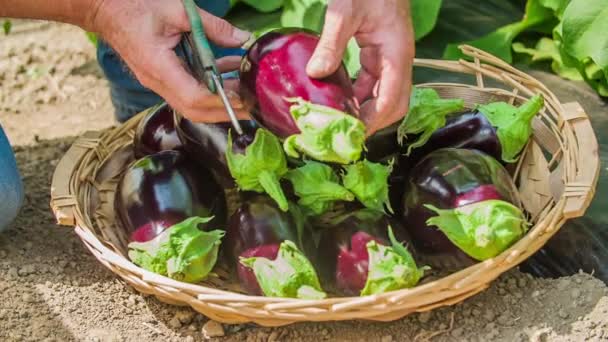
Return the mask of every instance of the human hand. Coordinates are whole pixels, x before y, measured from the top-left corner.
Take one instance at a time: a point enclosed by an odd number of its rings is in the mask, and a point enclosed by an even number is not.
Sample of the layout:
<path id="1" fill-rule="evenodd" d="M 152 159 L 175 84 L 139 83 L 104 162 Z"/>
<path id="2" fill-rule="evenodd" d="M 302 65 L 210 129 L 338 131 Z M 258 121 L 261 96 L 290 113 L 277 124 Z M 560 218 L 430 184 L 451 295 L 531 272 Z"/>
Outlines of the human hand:
<path id="1" fill-rule="evenodd" d="M 174 49 L 182 38 L 182 33 L 190 31 L 191 27 L 185 10 L 181 1 L 148 0 L 141 1 L 99 0 L 99 4 L 91 20 L 92 29 L 100 35 L 121 57 L 142 85 L 156 92 L 176 110 L 189 119 L 198 122 L 210 122 L 227 121 L 229 117 L 219 96 L 210 92 L 207 87 L 192 76 L 181 59 L 175 53 Z M 199 9 L 207 36 L 214 43 L 227 47 L 240 47 L 251 35 L 234 27 L 226 21 Z M 238 118 L 249 119 L 249 113 L 244 110 L 238 95 L 238 80 L 224 80 L 224 87 Z M 240 62 L 240 56 L 229 56 L 216 60 L 220 73 L 238 69 Z"/>
<path id="2" fill-rule="evenodd" d="M 412 68 L 415 51 L 413 28 L 411 22 L 409 0 L 333 0 L 329 4 L 325 17 L 325 22 L 319 43 L 307 67 L 307 71 L 310 77 L 317 78 L 328 76 L 339 67 L 349 40 L 354 36 L 361 49 L 360 59 L 362 68 L 354 86 L 355 95 L 361 105 L 361 117 L 367 127 L 367 134 L 369 135 L 400 120 L 407 113 L 412 82 Z"/>

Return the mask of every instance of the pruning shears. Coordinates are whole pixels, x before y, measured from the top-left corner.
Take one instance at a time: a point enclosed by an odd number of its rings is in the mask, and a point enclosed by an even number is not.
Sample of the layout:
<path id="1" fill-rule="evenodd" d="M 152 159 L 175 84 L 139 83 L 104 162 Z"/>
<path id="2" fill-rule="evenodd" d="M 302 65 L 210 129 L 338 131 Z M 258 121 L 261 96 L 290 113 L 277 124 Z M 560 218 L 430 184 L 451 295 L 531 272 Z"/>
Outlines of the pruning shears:
<path id="1" fill-rule="evenodd" d="M 233 127 L 240 136 L 243 132 L 235 113 L 224 90 L 221 75 L 217 67 L 214 56 L 204 30 L 201 18 L 194 0 L 182 0 L 191 25 L 191 31 L 184 34 L 186 39 L 182 40 L 182 44 L 187 44 L 192 54 L 192 60 L 186 50 L 185 57 L 191 71 L 198 80 L 204 83 L 212 93 L 218 93 L 229 115 Z"/>

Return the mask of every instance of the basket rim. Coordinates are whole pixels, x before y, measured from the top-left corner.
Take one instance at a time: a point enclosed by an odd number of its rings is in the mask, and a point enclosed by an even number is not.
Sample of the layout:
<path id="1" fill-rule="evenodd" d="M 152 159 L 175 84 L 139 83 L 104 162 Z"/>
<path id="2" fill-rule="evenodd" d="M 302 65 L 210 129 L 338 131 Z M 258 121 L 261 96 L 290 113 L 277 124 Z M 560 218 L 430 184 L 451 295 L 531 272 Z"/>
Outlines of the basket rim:
<path id="1" fill-rule="evenodd" d="M 264 303 L 260 313 L 243 315 L 253 321 L 282 321 L 280 325 L 298 321 L 328 321 L 325 316 L 350 310 L 354 308 L 369 307 L 380 302 L 396 304 L 415 294 L 426 295 L 428 290 L 437 287 L 440 281 L 457 290 L 454 294 L 444 293 L 444 298 L 427 302 L 427 307 L 422 306 L 392 310 L 385 307 L 376 308 L 352 317 L 338 319 L 373 319 L 382 320 L 381 316 L 397 312 L 418 312 L 430 310 L 438 306 L 449 305 L 450 298 L 459 298 L 458 302 L 483 290 L 499 276 L 528 257 L 522 258 L 527 252 L 522 246 L 530 239 L 549 239 L 568 219 L 577 215 L 568 215 L 564 213 L 569 197 L 573 197 L 565 190 L 549 211 L 534 224 L 523 238 L 495 257 L 472 265 L 449 274 L 439 279 L 413 287 L 365 296 L 338 296 L 315 300 L 311 299 L 268 297 L 239 293 L 198 284 L 184 283 L 146 270 L 134 264 L 126 257 L 116 252 L 88 226 L 93 224 L 86 219 L 89 210 L 76 200 L 67 204 L 73 211 L 73 218 L 64 222 L 74 227 L 76 233 L 96 258 L 113 273 L 126 280 L 129 276 L 136 277 L 148 286 L 166 292 L 168 288 L 174 288 L 187 294 L 194 295 L 196 300 L 206 303 L 220 303 L 227 300 L 240 303 Z M 463 83 L 435 82 L 415 84 L 420 87 L 457 87 L 484 92 L 490 92 L 524 100 L 535 92 L 518 83 L 517 76 L 522 77 L 547 99 L 545 110 L 552 109 L 557 112 L 563 129 L 564 123 L 571 122 L 564 113 L 564 106 L 553 93 L 537 80 L 493 56 L 470 46 L 461 46 L 462 51 L 475 61 L 451 61 L 428 59 L 415 59 L 415 66 L 435 68 L 477 75 L 477 86 Z M 321 305 L 329 306 L 328 314 L 302 319 L 298 315 L 290 316 L 289 311 L 282 311 Z M 514 90 L 510 92 L 506 89 L 484 87 L 483 77 L 479 77 L 479 69 L 486 65 L 490 69 L 485 77 L 494 78 L 501 82 L 512 80 Z M 595 175 L 589 184 L 588 193 L 579 196 L 584 197 L 577 216 L 583 214 L 594 195 L 599 176 L 599 162 L 596 163 Z M 137 121 L 146 110 L 120 126 L 96 132 L 99 140 L 104 137 L 126 129 L 125 127 Z M 52 190 L 52 209 L 59 222 L 62 209 L 66 204 L 66 194 L 55 196 Z M 93 158 L 96 153 L 95 148 L 89 148 L 82 155 L 77 165 L 88 157 Z M 216 316 L 235 314 L 230 310 L 222 310 L 214 305 L 213 309 L 223 313 Z M 597 139 L 591 130 L 592 136 L 587 138 L 593 144 L 592 149 L 597 149 Z M 586 124 L 590 124 L 584 112 L 573 119 L 586 120 Z M 117 265 L 131 275 L 116 272 Z M 486 279 L 475 281 L 469 280 L 480 278 L 482 273 Z M 566 151 L 562 151 L 565 157 L 572 158 Z M 60 175 L 55 174 L 53 180 L 53 184 Z M 74 189 L 70 189 L 72 197 L 79 196 L 73 194 Z M 541 226 L 546 226 L 543 232 L 539 230 Z M 534 231 L 535 236 L 530 235 Z"/>

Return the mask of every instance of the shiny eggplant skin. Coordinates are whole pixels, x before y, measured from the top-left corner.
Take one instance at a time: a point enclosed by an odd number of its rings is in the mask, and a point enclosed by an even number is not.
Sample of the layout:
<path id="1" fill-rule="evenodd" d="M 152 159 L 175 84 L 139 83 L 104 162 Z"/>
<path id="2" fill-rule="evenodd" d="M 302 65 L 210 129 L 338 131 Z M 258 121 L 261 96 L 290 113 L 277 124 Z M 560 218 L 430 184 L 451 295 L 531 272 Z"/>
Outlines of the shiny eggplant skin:
<path id="1" fill-rule="evenodd" d="M 133 144 L 134 148 L 134 154 L 137 159 L 165 150 L 181 150 L 183 146 L 175 128 L 173 116 L 174 116 L 172 109 L 165 101 L 154 108 L 144 116 L 136 128 Z"/>
<path id="2" fill-rule="evenodd" d="M 285 99 L 297 97 L 313 103 L 334 108 L 358 116 L 358 111 L 351 81 L 343 64 L 334 74 L 322 79 L 314 79 L 309 77 L 306 72 L 306 66 L 319 40 L 318 34 L 309 30 L 298 28 L 282 28 L 268 32 L 257 39 L 251 46 L 243 57 L 240 70 L 240 94 L 246 107 L 259 124 L 281 138 L 285 138 L 289 136 L 300 132 L 289 110 L 291 104 Z"/>
<path id="3" fill-rule="evenodd" d="M 144 157 L 132 163 L 121 177 L 116 191 L 114 204 L 116 215 L 131 241 L 144 242 L 153 238 L 167 228 L 192 216 L 208 217 L 213 215 L 214 219 L 208 223 L 209 227 L 222 229 L 225 225 L 226 219 L 226 203 L 223 189 L 216 183 L 208 170 L 194 163 L 179 151 L 163 151 Z"/>
<path id="4" fill-rule="evenodd" d="M 235 265 L 237 274 L 241 284 L 248 293 L 256 295 L 263 295 L 252 270 L 239 263 L 239 257 L 248 257 L 259 256 L 275 260 L 281 242 L 288 240 L 294 242 L 307 256 L 314 252 L 312 231 L 303 216 L 299 216 L 293 211 L 294 205 L 290 205 L 290 211 L 284 213 L 268 195 L 249 192 L 241 193 L 241 205 L 230 217 L 223 246 L 223 253 L 230 263 Z M 298 235 L 298 225 L 302 230 L 302 236 Z"/>
<path id="5" fill-rule="evenodd" d="M 429 204 L 441 209 L 451 209 L 486 200 L 495 199 L 505 200 L 519 207 L 520 201 L 517 189 L 506 169 L 494 158 L 478 150 L 447 148 L 443 148 L 430 153 L 414 166 L 406 182 L 402 202 L 403 224 L 413 238 L 417 248 L 422 252 L 432 254 L 446 254 L 464 255 L 440 230 L 426 225 L 426 221 L 435 214 L 423 205 Z"/>
<path id="6" fill-rule="evenodd" d="M 333 285 L 337 291 L 345 295 L 352 295 L 357 296 L 364 287 L 367 280 L 368 253 L 366 247 L 367 242 L 374 240 L 380 244 L 390 246 L 391 244 L 388 235 L 388 227 L 391 226 L 397 240 L 407 246 L 408 250 L 415 259 L 416 252 L 412 248 L 412 244 L 409 235 L 399 221 L 379 212 L 372 212 L 366 209 L 351 211 L 344 211 L 342 216 L 333 223 L 326 223 L 318 229 L 319 238 L 318 257 L 315 268 L 325 283 Z"/>
<path id="7" fill-rule="evenodd" d="M 413 165 L 430 153 L 441 148 L 454 148 L 473 149 L 481 151 L 495 158 L 496 160 L 501 161 L 502 155 L 502 147 L 495 128 L 485 116 L 478 111 L 474 110 L 449 117 L 446 121 L 446 125 L 435 131 L 425 145 L 413 150 L 411 155 L 407 159 L 409 164 Z"/>
<path id="8" fill-rule="evenodd" d="M 239 122 L 243 131 L 243 135 L 238 135 L 232 127 L 231 122 L 207 123 L 196 123 L 176 114 L 175 117 L 175 123 L 179 137 L 189 158 L 211 169 L 218 181 L 224 188 L 233 188 L 235 184 L 228 167 L 225 155 L 228 142 L 228 137 L 229 131 L 231 131 L 233 146 L 233 152 L 238 153 L 245 153 L 246 148 L 253 142 L 256 132 L 259 127 L 253 120 L 240 120 Z"/>

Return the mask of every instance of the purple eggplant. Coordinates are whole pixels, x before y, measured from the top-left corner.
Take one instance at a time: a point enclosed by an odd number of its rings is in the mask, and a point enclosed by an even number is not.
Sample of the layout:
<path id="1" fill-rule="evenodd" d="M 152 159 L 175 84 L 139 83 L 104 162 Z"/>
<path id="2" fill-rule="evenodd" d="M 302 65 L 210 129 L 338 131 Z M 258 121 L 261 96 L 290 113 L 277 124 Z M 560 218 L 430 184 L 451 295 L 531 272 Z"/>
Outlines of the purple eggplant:
<path id="1" fill-rule="evenodd" d="M 465 256 L 464 261 L 468 258 L 483 260 L 495 256 L 510 246 L 523 236 L 527 228 L 516 186 L 506 169 L 494 158 L 478 150 L 446 148 L 431 152 L 412 168 L 416 172 L 411 172 L 408 176 L 402 201 L 403 222 L 413 238 L 419 250 L 432 255 L 451 254 L 459 258 Z"/>
<path id="2" fill-rule="evenodd" d="M 332 75 L 323 79 L 314 79 L 309 77 L 306 72 L 306 66 L 319 40 L 318 34 L 312 31 L 298 28 L 283 28 L 271 31 L 258 38 L 249 48 L 242 62 L 240 72 L 241 87 L 240 92 L 245 104 L 250 110 L 255 120 L 280 138 L 286 138 L 292 135 L 300 133 L 300 129 L 290 112 L 291 103 L 289 99 L 298 98 L 316 105 L 320 105 L 353 115 L 357 115 L 358 111 L 350 78 L 343 65 Z"/>
<path id="3" fill-rule="evenodd" d="M 174 121 L 174 114 L 172 109 L 165 101 L 150 110 L 139 123 L 135 130 L 134 143 L 134 154 L 137 159 L 165 150 L 181 150 L 183 146 L 175 128 Z"/>
<path id="4" fill-rule="evenodd" d="M 398 129 L 398 142 L 403 145 L 403 151 L 409 165 L 414 165 L 422 158 L 432 151 L 443 148 L 457 148 L 476 149 L 484 152 L 504 163 L 511 163 L 516 161 L 518 156 L 532 135 L 532 121 L 535 116 L 543 107 L 544 101 L 542 95 L 535 95 L 518 107 L 513 106 L 505 102 L 494 102 L 477 106 L 473 109 L 467 111 L 464 107 L 464 101 L 459 99 L 442 99 L 435 90 L 428 88 L 415 88 L 412 94 L 410 108 L 408 113 Z M 410 135 L 416 138 L 411 139 Z"/>
<path id="5" fill-rule="evenodd" d="M 233 131 L 233 140 L 232 149 L 234 153 L 244 153 L 246 148 L 253 142 L 258 126 L 254 121 L 246 120 L 240 120 L 239 122 L 243 130 L 243 135 L 235 135 L 230 122 L 210 123 L 195 123 L 181 116 L 177 115 L 175 117 L 177 132 L 186 152 L 190 158 L 197 161 L 211 169 L 219 182 L 226 188 L 232 188 L 235 184 L 228 167 L 226 159 L 226 149 L 228 145 L 228 139 L 229 131 Z"/>
<path id="6" fill-rule="evenodd" d="M 237 274 L 243 288 L 250 294 L 270 296 L 308 298 L 317 298 L 326 296 L 322 290 L 314 269 L 308 259 L 315 250 L 310 227 L 305 218 L 296 205 L 291 203 L 287 212 L 280 209 L 274 200 L 265 195 L 252 193 L 242 193 L 243 199 L 242 204 L 231 217 L 228 226 L 224 247 L 224 252 L 228 260 L 235 265 Z"/>
<path id="7" fill-rule="evenodd" d="M 408 235 L 398 221 L 392 219 L 380 212 L 368 209 L 344 212 L 318 225 L 320 234 L 318 251 L 317 266 L 323 280 L 335 285 L 337 291 L 347 295 L 364 295 L 375 294 L 415 286 L 422 277 L 426 267 L 417 268 L 414 258 L 415 252 L 408 249 L 402 245 L 403 241 L 411 248 Z"/>
<path id="8" fill-rule="evenodd" d="M 162 151 L 145 157 L 134 162 L 121 177 L 116 191 L 114 205 L 117 218 L 126 232 L 130 241 L 141 242 L 146 242 L 151 240 L 168 228 L 191 217 L 213 217 L 208 226 L 223 227 L 226 220 L 226 205 L 224 191 L 214 180 L 211 174 L 207 169 L 196 164 L 179 151 Z"/>

